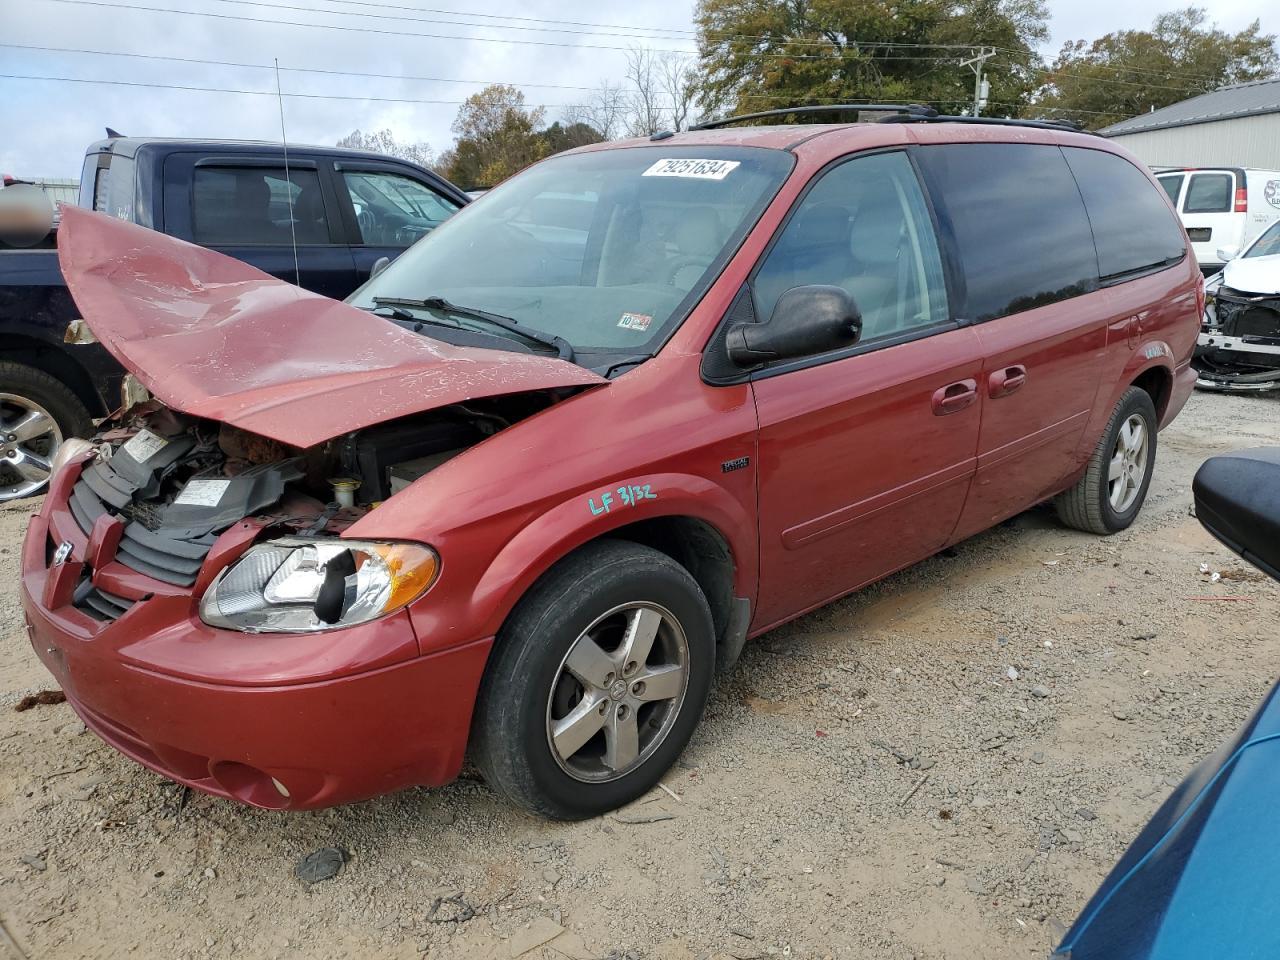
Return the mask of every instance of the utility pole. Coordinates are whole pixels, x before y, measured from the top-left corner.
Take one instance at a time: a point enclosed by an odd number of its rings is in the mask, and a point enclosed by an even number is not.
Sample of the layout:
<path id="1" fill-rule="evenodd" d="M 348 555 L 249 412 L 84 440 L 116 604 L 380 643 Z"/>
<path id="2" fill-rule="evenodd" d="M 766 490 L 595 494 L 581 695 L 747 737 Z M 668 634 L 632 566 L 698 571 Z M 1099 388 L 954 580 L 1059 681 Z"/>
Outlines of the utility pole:
<path id="1" fill-rule="evenodd" d="M 997 51 L 990 47 L 978 47 L 974 56 L 960 61 L 960 66 L 968 66 L 975 72 L 975 81 L 973 111 L 973 116 L 978 117 L 982 108 L 986 103 L 989 90 L 989 82 L 982 77 L 985 61 L 995 56 Z"/>

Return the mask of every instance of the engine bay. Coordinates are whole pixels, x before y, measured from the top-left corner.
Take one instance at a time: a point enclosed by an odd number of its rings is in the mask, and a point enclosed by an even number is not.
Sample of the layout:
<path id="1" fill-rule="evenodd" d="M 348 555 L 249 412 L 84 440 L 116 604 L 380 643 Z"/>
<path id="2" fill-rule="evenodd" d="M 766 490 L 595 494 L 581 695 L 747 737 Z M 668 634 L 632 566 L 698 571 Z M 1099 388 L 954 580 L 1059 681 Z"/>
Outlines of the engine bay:
<path id="1" fill-rule="evenodd" d="M 250 517 L 260 529 L 306 536 L 337 535 L 382 502 L 461 453 L 555 401 L 550 393 L 529 393 L 445 407 L 342 435 L 308 449 L 293 447 L 220 422 L 188 416 L 149 399 L 108 422 L 93 442 L 96 452 L 73 487 L 68 508 L 86 536 L 104 513 L 125 521 L 116 557 L 124 565 L 165 583 L 190 587 L 221 532 Z"/>

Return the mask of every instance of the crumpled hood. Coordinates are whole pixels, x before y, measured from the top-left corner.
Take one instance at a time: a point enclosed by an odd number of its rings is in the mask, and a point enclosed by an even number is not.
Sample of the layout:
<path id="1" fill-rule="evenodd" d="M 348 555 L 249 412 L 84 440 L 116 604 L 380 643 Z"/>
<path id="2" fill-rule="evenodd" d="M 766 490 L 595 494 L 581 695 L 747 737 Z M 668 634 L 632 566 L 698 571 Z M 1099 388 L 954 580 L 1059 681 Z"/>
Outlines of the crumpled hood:
<path id="1" fill-rule="evenodd" d="M 1223 284 L 1244 293 L 1268 295 L 1280 294 L 1280 254 L 1258 257 L 1235 259 L 1226 264 L 1223 271 Z"/>
<path id="2" fill-rule="evenodd" d="M 63 204 L 58 243 L 60 266 L 76 305 L 98 340 L 164 404 L 191 415 L 220 421 L 302 448 L 376 423 L 464 401 L 527 391 L 605 383 L 598 375 L 557 358 L 451 345 L 414 334 L 370 313 L 283 282 L 231 257 L 98 213 Z"/>

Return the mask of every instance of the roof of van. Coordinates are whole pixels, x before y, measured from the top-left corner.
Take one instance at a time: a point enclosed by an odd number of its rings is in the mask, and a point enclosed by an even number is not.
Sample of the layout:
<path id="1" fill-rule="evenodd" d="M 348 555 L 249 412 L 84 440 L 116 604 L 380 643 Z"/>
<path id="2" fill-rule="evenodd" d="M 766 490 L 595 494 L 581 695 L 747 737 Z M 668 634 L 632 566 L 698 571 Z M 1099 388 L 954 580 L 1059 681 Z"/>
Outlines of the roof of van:
<path id="1" fill-rule="evenodd" d="M 690 130 L 665 136 L 636 138 L 585 145 L 570 152 L 585 152 L 622 147 L 696 146 L 701 145 L 757 147 L 786 150 L 828 134 L 840 132 L 847 134 L 865 131 L 870 138 L 889 129 L 907 128 L 914 131 L 913 139 L 924 142 L 977 141 L 1076 142 L 1099 144 L 1094 135 L 1066 128 L 1030 127 L 999 123 L 948 122 L 944 120 L 883 124 L 874 121 L 853 123 L 804 123 L 750 126 L 729 126 L 703 130 Z"/>
<path id="2" fill-rule="evenodd" d="M 1127 119 L 1098 130 L 1099 134 L 1109 137 L 1223 120 L 1275 113 L 1280 113 L 1280 79 L 1269 79 L 1227 86 L 1163 108 Z"/>

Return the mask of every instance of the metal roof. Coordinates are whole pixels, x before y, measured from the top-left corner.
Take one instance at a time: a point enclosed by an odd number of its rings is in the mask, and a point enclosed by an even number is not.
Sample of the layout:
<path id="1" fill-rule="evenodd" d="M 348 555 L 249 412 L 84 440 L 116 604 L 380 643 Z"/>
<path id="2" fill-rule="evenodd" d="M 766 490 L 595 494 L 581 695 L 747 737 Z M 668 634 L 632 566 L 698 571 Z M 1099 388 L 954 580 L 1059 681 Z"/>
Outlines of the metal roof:
<path id="1" fill-rule="evenodd" d="M 1269 79 L 1227 86 L 1155 111 L 1130 118 L 1096 131 L 1103 136 L 1112 136 L 1165 129 L 1202 123 L 1280 112 L 1280 79 Z"/>

